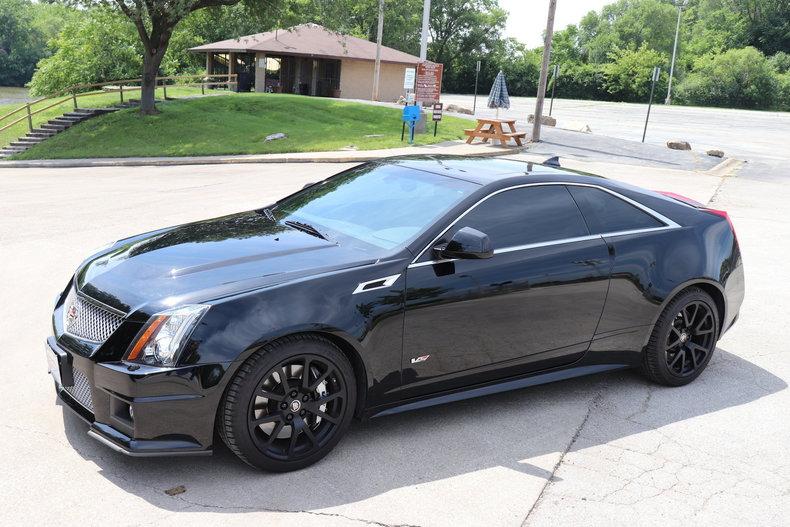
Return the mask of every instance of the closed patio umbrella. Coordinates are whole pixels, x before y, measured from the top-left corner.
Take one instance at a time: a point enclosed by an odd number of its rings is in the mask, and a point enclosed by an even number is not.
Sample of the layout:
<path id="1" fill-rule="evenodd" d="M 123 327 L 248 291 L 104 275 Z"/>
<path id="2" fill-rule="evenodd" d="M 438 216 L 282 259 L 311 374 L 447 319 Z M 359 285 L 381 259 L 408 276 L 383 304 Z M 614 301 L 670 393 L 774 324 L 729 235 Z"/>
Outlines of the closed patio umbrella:
<path id="1" fill-rule="evenodd" d="M 510 103 L 504 73 L 500 70 L 496 77 L 491 89 L 488 100 L 487 105 L 490 108 L 496 108 L 496 117 L 498 118 L 499 109 L 502 108 L 508 109 L 510 107 Z"/>

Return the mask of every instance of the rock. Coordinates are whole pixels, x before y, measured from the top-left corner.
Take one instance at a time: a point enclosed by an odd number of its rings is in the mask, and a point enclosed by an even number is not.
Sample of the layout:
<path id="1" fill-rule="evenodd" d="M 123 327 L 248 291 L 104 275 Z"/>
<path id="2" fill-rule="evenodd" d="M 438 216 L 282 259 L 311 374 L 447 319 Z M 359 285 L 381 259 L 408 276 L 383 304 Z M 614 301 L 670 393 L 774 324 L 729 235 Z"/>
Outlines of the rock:
<path id="1" fill-rule="evenodd" d="M 287 135 L 284 133 L 275 133 L 273 134 L 267 135 L 264 141 L 267 142 L 275 140 L 287 138 Z"/>
<path id="2" fill-rule="evenodd" d="M 354 151 L 358 150 L 357 146 L 355 145 L 348 145 L 346 146 L 341 148 L 340 150 L 343 151 Z"/>
<path id="3" fill-rule="evenodd" d="M 691 146 L 688 142 L 680 140 L 669 140 L 666 144 L 669 149 L 680 150 L 691 150 Z"/>
<path id="4" fill-rule="evenodd" d="M 543 125 L 555 127 L 556 125 L 556 119 L 551 116 L 545 115 L 541 115 L 541 124 Z M 528 116 L 528 123 L 534 123 L 535 119 L 534 113 Z"/>
<path id="5" fill-rule="evenodd" d="M 455 104 L 450 104 L 445 107 L 444 106 L 444 111 L 453 112 L 469 115 L 471 115 L 474 113 L 472 111 L 466 108 L 459 106 Z"/>
<path id="6" fill-rule="evenodd" d="M 186 488 L 182 485 L 178 485 L 178 486 L 168 489 L 164 491 L 167 495 L 172 496 L 178 495 L 186 492 Z"/>
<path id="7" fill-rule="evenodd" d="M 716 149 L 712 149 L 707 151 L 707 155 L 719 158 L 723 158 L 725 153 L 721 150 Z"/>
<path id="8" fill-rule="evenodd" d="M 591 127 L 586 123 L 579 121 L 563 121 L 563 126 L 559 127 L 565 130 L 569 130 L 584 133 L 592 133 Z"/>

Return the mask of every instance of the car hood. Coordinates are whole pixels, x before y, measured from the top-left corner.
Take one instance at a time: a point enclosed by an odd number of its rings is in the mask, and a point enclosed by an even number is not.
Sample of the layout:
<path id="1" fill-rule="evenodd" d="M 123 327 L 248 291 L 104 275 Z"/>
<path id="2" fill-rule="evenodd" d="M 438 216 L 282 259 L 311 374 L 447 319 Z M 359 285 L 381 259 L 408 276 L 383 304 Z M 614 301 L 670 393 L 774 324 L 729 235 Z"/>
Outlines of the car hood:
<path id="1" fill-rule="evenodd" d="M 83 293 L 107 305 L 125 312 L 133 311 L 145 304 L 152 304 L 156 307 L 209 300 L 315 274 L 372 263 L 370 255 L 274 222 L 253 211 L 178 226 L 122 240 L 106 250 L 93 256 L 81 265 L 75 276 L 75 284 Z"/>

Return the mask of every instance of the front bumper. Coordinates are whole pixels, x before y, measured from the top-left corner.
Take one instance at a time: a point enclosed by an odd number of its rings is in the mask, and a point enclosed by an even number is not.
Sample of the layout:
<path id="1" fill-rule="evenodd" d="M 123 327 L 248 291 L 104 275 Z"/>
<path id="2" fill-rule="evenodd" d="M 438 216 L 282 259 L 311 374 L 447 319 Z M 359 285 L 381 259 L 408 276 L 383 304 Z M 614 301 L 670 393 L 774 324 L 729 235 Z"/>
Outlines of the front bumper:
<path id="1" fill-rule="evenodd" d="M 144 366 L 131 368 L 123 362 L 97 363 L 87 358 L 73 353 L 59 345 L 54 337 L 50 337 L 45 345 L 50 371 L 54 379 L 57 394 L 61 402 L 90 424 L 89 435 L 114 450 L 132 456 L 208 455 L 212 453 L 215 414 L 224 386 L 230 364 L 201 365 L 167 369 Z"/>

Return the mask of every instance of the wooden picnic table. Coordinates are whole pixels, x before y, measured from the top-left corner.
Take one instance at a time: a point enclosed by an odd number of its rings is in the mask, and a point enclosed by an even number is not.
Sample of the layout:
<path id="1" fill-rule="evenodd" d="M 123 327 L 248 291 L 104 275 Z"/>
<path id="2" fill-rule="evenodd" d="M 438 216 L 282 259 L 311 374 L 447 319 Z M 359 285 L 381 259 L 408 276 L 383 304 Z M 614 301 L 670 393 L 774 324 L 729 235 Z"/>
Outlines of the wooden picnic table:
<path id="1" fill-rule="evenodd" d="M 468 137 L 466 141 L 470 145 L 475 138 L 481 138 L 483 143 L 487 143 L 489 139 L 493 140 L 495 139 L 499 141 L 501 145 L 506 145 L 512 138 L 518 146 L 522 146 L 522 139 L 526 137 L 526 132 L 517 132 L 515 125 L 516 119 L 500 119 L 478 118 L 476 128 L 472 129 L 465 129 L 464 132 Z M 510 127 L 508 132 L 504 131 L 503 125 Z"/>

